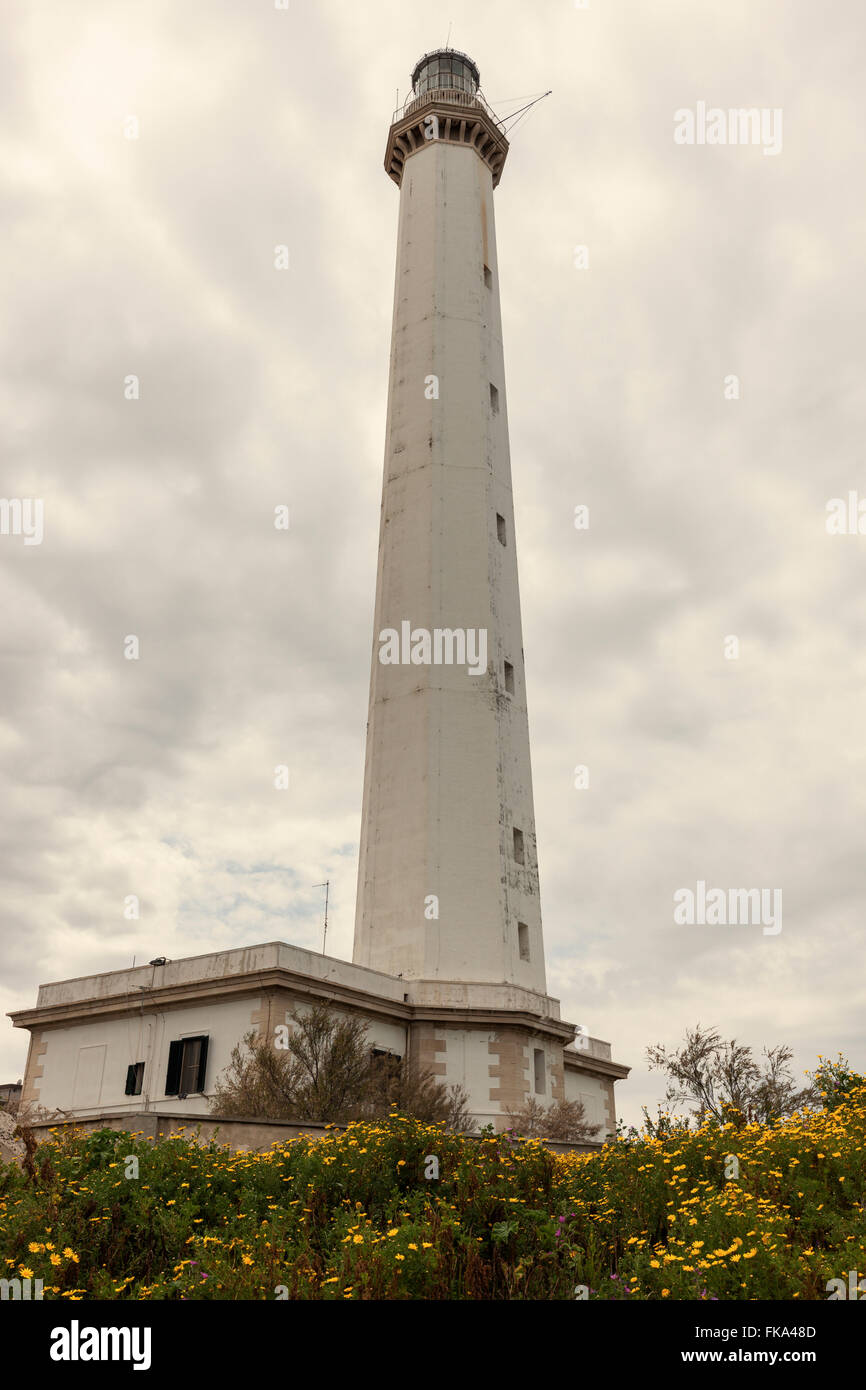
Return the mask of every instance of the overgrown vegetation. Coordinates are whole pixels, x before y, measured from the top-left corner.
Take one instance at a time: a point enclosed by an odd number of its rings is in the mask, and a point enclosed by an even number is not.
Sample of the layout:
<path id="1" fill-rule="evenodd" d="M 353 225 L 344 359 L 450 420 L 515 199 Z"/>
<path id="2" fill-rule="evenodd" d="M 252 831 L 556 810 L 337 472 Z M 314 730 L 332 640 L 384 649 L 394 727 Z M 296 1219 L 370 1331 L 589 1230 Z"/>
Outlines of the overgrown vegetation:
<path id="1" fill-rule="evenodd" d="M 825 1063 L 825 1107 L 766 1124 L 708 1118 L 700 1127 L 616 1140 L 597 1153 L 556 1156 L 537 1141 L 516 1142 L 489 1132 L 474 1140 L 404 1116 L 356 1123 L 319 1141 L 303 1137 L 258 1156 L 182 1137 L 155 1143 L 109 1130 L 61 1136 L 31 1152 L 26 1170 L 12 1164 L 0 1167 L 0 1274 L 44 1279 L 44 1297 L 58 1299 L 571 1299 L 584 1294 L 593 1299 L 827 1299 L 828 1280 L 866 1277 L 866 1222 L 864 1208 L 866 1086 Z"/>

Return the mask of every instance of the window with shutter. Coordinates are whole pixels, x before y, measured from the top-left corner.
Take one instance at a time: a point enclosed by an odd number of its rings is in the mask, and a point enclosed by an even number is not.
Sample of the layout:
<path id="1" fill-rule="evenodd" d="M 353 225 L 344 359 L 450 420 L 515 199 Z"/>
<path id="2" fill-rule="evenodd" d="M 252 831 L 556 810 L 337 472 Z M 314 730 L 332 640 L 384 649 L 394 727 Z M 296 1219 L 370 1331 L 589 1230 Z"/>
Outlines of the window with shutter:
<path id="1" fill-rule="evenodd" d="M 201 1045 L 198 1071 L 195 1088 L 198 1093 L 204 1093 L 205 1089 L 208 1046 L 208 1036 L 203 1036 L 200 1040 Z"/>
<path id="2" fill-rule="evenodd" d="M 183 1057 L 181 1071 L 180 1093 L 184 1095 L 194 1093 L 197 1089 L 197 1085 L 201 1046 L 201 1041 L 198 1037 L 194 1039 L 185 1039 L 183 1045 Z"/>
<path id="3" fill-rule="evenodd" d="M 143 1078 L 145 1062 L 138 1062 L 128 1067 L 127 1072 L 125 1090 L 125 1095 L 140 1095 L 142 1091 Z"/>
<path id="4" fill-rule="evenodd" d="M 183 1050 L 183 1043 L 179 1040 L 170 1042 L 165 1088 L 165 1095 L 177 1095 L 180 1089 L 181 1069 Z"/>
<path id="5" fill-rule="evenodd" d="M 168 1068 L 166 1082 L 166 1095 L 177 1095 L 181 1097 L 204 1092 L 206 1075 L 208 1044 L 208 1035 L 202 1035 L 174 1041 L 170 1043 Z"/>

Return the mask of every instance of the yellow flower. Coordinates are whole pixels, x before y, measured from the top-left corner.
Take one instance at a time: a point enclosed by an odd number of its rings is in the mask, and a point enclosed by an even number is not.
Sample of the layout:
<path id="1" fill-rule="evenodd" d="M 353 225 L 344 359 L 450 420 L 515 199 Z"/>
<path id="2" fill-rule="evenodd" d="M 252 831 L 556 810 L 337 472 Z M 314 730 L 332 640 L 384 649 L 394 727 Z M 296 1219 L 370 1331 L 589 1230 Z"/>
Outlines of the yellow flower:
<path id="1" fill-rule="evenodd" d="M 650 1266 L 653 1268 L 660 1268 L 660 1262 L 655 1259 L 650 1261 Z"/>
<path id="2" fill-rule="evenodd" d="M 402 1261 L 406 1258 L 403 1255 L 398 1253 L 394 1258 L 398 1261 Z"/>
<path id="3" fill-rule="evenodd" d="M 250 1266 L 254 1263 L 252 1257 L 245 1253 L 242 1258 L 242 1263 L 245 1265 Z"/>
<path id="4" fill-rule="evenodd" d="M 353 1243 L 358 1244 L 363 1244 L 364 1239 L 363 1235 L 358 1234 L 353 1237 Z"/>
<path id="5" fill-rule="evenodd" d="M 53 1266 L 60 1265 L 61 1261 L 61 1257 L 55 1253 L 50 1254 L 50 1261 Z"/>

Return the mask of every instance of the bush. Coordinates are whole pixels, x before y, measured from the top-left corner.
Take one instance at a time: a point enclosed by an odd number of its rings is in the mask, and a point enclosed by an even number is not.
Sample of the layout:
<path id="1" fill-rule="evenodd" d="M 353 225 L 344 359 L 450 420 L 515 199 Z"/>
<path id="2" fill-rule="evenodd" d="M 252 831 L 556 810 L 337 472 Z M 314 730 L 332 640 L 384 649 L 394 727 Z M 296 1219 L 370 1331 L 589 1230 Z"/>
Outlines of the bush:
<path id="1" fill-rule="evenodd" d="M 217 1082 L 210 1106 L 212 1112 L 223 1116 L 332 1123 L 387 1116 L 395 1109 L 429 1122 L 442 1122 L 450 1130 L 464 1133 L 475 1126 L 464 1087 L 443 1085 L 428 1071 L 410 1067 L 406 1061 L 374 1053 L 366 1042 L 367 1026 L 361 1019 L 337 1013 L 318 1001 L 308 1011 L 290 1013 L 295 1028 L 282 1027 L 283 1038 L 269 1039 L 250 1030 L 232 1052 L 230 1063 Z"/>
<path id="2" fill-rule="evenodd" d="M 559 1101 L 548 1107 L 539 1103 L 534 1096 L 529 1096 L 520 1108 L 510 1109 L 507 1113 L 510 1126 L 520 1135 L 533 1138 L 538 1137 L 561 1141 L 580 1142 L 596 1138 L 603 1127 L 599 1124 L 592 1125 L 587 1120 L 583 1103 L 579 1101 Z"/>

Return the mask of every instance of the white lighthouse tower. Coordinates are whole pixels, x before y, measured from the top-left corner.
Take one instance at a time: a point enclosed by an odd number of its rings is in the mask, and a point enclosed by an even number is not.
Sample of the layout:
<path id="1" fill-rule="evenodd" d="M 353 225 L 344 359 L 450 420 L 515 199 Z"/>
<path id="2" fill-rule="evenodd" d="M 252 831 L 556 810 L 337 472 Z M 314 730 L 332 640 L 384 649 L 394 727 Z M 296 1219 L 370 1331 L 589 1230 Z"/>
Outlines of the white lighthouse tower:
<path id="1" fill-rule="evenodd" d="M 498 1117 L 533 1093 L 549 1101 L 564 1097 L 562 1048 L 574 1038 L 574 1027 L 560 1022 L 557 1002 L 547 996 L 537 860 L 493 200 L 509 148 L 503 128 L 479 92 L 479 69 L 469 56 L 448 48 L 426 53 L 413 70 L 411 95 L 390 128 L 384 167 L 401 191 L 354 952 L 354 963 L 404 979 L 406 1000 L 415 1008 L 415 1055 L 440 1076 L 467 1085 L 479 1116 Z"/>
<path id="2" fill-rule="evenodd" d="M 544 993 L 545 984 L 508 435 L 493 197 L 509 147 L 502 130 L 478 97 L 478 69 L 467 56 L 446 49 L 426 55 L 413 72 L 413 95 L 390 133 L 386 168 L 400 187 L 400 214 L 354 961 L 406 978 L 519 983 Z M 386 632 L 401 638 L 391 663 Z M 434 632 L 456 634 L 435 645 Z"/>

